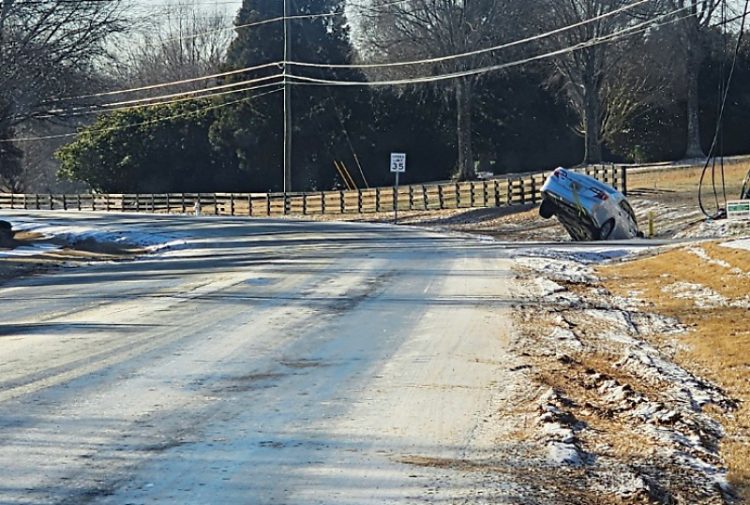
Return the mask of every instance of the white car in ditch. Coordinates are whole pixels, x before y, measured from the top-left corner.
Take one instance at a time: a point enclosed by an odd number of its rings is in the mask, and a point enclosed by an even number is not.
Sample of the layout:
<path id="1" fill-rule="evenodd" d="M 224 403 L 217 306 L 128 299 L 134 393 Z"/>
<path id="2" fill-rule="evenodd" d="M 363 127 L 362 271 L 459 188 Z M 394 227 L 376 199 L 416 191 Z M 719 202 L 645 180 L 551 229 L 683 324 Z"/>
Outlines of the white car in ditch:
<path id="1" fill-rule="evenodd" d="M 643 236 L 638 229 L 635 213 L 623 194 L 611 187 L 589 176 L 559 167 L 546 180 L 541 190 L 543 199 L 539 211 L 541 217 L 547 219 L 555 216 L 574 240 L 581 241 L 630 239 Z"/>

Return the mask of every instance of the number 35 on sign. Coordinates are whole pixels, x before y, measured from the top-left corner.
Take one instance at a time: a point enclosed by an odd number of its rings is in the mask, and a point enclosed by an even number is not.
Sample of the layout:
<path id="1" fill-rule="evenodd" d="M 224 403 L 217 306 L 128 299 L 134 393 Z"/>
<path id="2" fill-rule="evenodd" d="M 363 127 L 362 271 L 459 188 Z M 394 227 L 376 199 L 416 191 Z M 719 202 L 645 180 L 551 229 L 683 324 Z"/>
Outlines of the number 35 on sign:
<path id="1" fill-rule="evenodd" d="M 391 153 L 390 158 L 390 172 L 395 173 L 406 173 L 406 153 Z"/>

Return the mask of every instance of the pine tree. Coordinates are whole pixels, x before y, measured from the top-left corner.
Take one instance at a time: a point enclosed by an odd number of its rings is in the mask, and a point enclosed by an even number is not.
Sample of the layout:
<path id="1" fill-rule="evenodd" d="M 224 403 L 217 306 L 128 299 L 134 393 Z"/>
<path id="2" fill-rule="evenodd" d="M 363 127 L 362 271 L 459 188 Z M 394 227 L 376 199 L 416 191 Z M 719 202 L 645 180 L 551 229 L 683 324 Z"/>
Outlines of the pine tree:
<path id="1" fill-rule="evenodd" d="M 293 190 L 329 189 L 333 182 L 333 160 L 341 158 L 348 147 L 341 123 L 348 118 L 351 98 L 362 94 L 363 90 L 343 90 L 312 86 L 295 86 L 292 92 L 293 112 Z M 232 152 L 240 166 L 252 179 L 257 190 L 281 190 L 283 175 L 283 98 L 281 93 L 273 93 L 226 110 L 211 130 L 212 142 L 220 148 Z M 349 62 L 351 50 L 342 0 L 289 0 L 289 15 L 294 16 L 336 13 L 334 16 L 290 20 L 290 60 L 297 61 L 339 64 Z M 236 38 L 228 49 L 227 66 L 230 70 L 283 61 L 284 45 L 283 21 L 276 21 L 257 26 L 238 28 Z M 281 17 L 284 3 L 279 0 L 245 0 L 234 23 L 238 26 Z M 327 69 L 306 69 L 291 67 L 295 74 L 332 79 L 351 78 L 353 74 Z M 280 66 L 233 77 L 242 80 L 280 72 Z M 249 93 L 261 94 L 262 90 Z"/>

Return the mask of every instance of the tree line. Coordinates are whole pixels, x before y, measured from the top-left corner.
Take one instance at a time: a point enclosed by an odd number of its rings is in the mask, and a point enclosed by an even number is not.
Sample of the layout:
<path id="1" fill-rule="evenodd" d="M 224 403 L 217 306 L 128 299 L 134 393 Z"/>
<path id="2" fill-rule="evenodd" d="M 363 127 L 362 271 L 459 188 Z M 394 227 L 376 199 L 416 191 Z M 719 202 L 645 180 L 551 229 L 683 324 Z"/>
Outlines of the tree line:
<path id="1" fill-rule="evenodd" d="M 109 2 L 4 0 L 0 4 L 0 179 L 6 191 L 33 188 L 31 161 L 54 167 L 61 179 L 83 183 L 95 191 L 120 192 L 277 191 L 283 187 L 283 82 L 291 88 L 293 190 L 323 190 L 345 184 L 333 163 L 345 165 L 359 186 L 391 184 L 387 154 L 395 151 L 409 154 L 405 182 L 474 178 L 478 172 L 514 172 L 605 161 L 639 162 L 701 157 L 715 144 L 715 155 L 750 152 L 750 45 L 741 36 L 744 1 L 720 0 L 462 0 L 451 2 L 428 0 L 286 0 L 288 21 L 284 22 L 284 2 L 277 0 L 244 0 L 233 24 L 219 13 L 201 11 L 189 1 L 155 18 L 135 20 L 125 0 Z M 56 151 L 56 165 L 40 154 Z M 285 23 L 289 39 L 287 62 L 284 47 Z"/>

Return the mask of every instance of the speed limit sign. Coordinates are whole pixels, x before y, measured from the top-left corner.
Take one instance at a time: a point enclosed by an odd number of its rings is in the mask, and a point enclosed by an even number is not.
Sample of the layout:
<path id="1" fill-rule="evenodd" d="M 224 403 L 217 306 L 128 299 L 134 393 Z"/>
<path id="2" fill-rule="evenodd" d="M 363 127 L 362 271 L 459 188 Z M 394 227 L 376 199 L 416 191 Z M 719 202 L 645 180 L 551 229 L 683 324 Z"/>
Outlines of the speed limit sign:
<path id="1" fill-rule="evenodd" d="M 406 153 L 391 153 L 390 158 L 390 172 L 395 173 L 406 173 Z"/>

